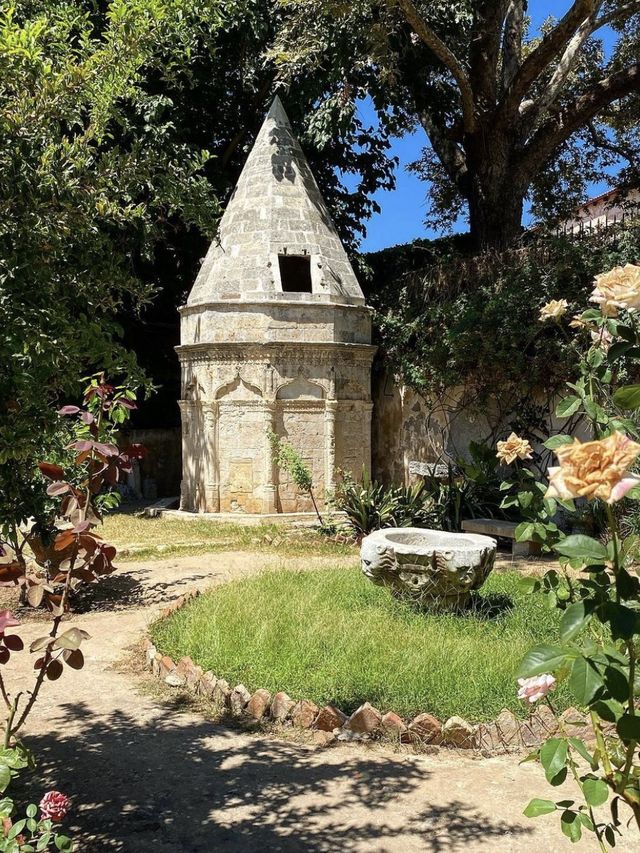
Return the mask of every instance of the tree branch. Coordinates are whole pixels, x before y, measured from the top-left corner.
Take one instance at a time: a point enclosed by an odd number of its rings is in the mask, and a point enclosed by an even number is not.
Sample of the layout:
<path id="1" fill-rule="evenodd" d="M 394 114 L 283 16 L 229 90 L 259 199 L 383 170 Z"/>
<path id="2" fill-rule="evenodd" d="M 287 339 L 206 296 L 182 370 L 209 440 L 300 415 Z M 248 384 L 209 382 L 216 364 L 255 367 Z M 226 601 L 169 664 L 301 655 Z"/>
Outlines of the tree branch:
<path id="1" fill-rule="evenodd" d="M 640 2 L 636 0 L 634 2 L 630 2 L 621 6 L 607 14 L 602 16 L 596 20 L 593 30 L 594 31 L 610 24 L 619 19 L 633 14 L 640 11 Z"/>
<path id="2" fill-rule="evenodd" d="M 483 0 L 475 4 L 474 18 L 471 36 L 470 53 L 470 80 L 475 93 L 487 106 L 494 107 L 497 99 L 498 64 L 503 21 L 509 4 L 509 0 Z"/>
<path id="3" fill-rule="evenodd" d="M 585 19 L 569 42 L 553 74 L 549 83 L 536 101 L 524 102 L 520 110 L 520 115 L 526 115 L 529 123 L 536 125 L 540 118 L 558 98 L 568 80 L 577 58 L 582 47 L 593 31 L 595 20 L 595 13 Z"/>
<path id="4" fill-rule="evenodd" d="M 587 124 L 587 129 L 593 145 L 611 152 L 620 158 L 626 160 L 633 169 L 637 169 L 639 161 L 638 159 L 640 155 L 631 147 L 613 142 L 590 121 Z"/>
<path id="5" fill-rule="evenodd" d="M 588 18 L 600 7 L 602 0 L 576 0 L 566 14 L 552 30 L 543 36 L 539 44 L 525 59 L 507 91 L 501 107 L 501 111 L 504 117 L 509 118 L 513 112 L 517 111 L 521 102 L 531 85 L 565 47 L 584 20 Z"/>
<path id="6" fill-rule="evenodd" d="M 398 6 L 402 11 L 405 18 L 414 31 L 451 73 L 459 87 L 461 98 L 465 131 L 472 133 L 475 129 L 475 112 L 473 94 L 468 75 L 459 61 L 447 46 L 425 22 L 412 0 L 386 0 L 390 4 Z"/>
<path id="7" fill-rule="evenodd" d="M 522 59 L 522 41 L 524 29 L 524 0 L 512 0 L 508 9 L 505 21 L 502 48 L 502 70 L 501 87 L 502 93 L 510 86 L 520 67 Z"/>
<path id="8" fill-rule="evenodd" d="M 535 134 L 525 149 L 523 156 L 520 160 L 520 166 L 527 173 L 531 174 L 544 163 L 557 147 L 567 140 L 575 131 L 584 126 L 606 106 L 635 91 L 640 88 L 640 61 L 603 79 L 577 98 L 572 105 L 559 112 L 557 116 L 544 123 Z"/>
<path id="9" fill-rule="evenodd" d="M 419 119 L 428 136 L 433 149 L 451 179 L 460 189 L 468 172 L 465 155 L 461 148 L 449 137 L 445 128 L 440 127 L 437 123 L 425 109 L 418 109 L 418 115 Z"/>

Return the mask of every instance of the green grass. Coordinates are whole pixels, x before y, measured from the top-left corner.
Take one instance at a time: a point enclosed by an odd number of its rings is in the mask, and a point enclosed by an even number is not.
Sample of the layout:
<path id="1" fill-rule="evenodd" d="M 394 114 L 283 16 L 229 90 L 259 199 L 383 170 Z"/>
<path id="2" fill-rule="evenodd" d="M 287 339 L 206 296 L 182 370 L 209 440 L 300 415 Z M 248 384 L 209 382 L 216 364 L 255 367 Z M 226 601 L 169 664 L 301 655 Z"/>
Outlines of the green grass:
<path id="1" fill-rule="evenodd" d="M 156 645 L 175 659 L 189 654 L 198 664 L 235 684 L 242 681 L 249 689 L 284 690 L 294 697 L 312 699 L 318 703 L 333 702 L 347 712 L 367 700 L 382 711 L 392 709 L 403 716 L 426 710 L 442 718 L 457 714 L 475 722 L 495 718 L 504 706 L 525 717 L 526 709 L 516 696 L 515 672 L 524 653 L 535 643 L 552 641 L 557 635 L 558 615 L 544 607 L 538 598 L 518 591 L 518 573 L 492 574 L 480 592 L 485 601 L 509 599 L 513 607 L 489 618 L 476 615 L 424 615 L 393 599 L 388 591 L 370 584 L 356 568 L 330 569 L 299 572 L 281 569 L 214 589 L 151 628 Z M 555 698 L 560 709 L 568 706 L 568 696 L 560 689 Z"/>
<path id="2" fill-rule="evenodd" d="M 202 520 L 186 520 L 166 518 L 147 518 L 116 512 L 106 516 L 103 526 L 98 532 L 108 542 L 116 546 L 120 553 L 117 563 L 134 560 L 161 558 L 176 555 L 192 555 L 229 550 L 255 550 L 288 556 L 304 556 L 310 553 L 319 556 L 357 556 L 357 549 L 355 545 L 337 543 L 313 529 L 288 527 L 271 524 L 251 526 Z"/>

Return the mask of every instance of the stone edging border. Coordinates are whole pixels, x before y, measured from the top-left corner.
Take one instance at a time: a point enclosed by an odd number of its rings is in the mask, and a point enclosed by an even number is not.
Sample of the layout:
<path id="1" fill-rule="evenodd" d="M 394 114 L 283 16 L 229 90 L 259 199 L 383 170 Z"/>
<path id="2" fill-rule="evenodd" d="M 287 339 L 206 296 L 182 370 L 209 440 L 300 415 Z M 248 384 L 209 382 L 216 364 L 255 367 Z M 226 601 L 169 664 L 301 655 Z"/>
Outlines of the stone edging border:
<path id="1" fill-rule="evenodd" d="M 441 748 L 454 748 L 474 751 L 485 757 L 535 748 L 559 730 L 559 725 L 549 706 L 541 705 L 523 722 L 510 711 L 505 708 L 493 722 L 474 725 L 457 716 L 450 717 L 443 723 L 430 713 L 421 713 L 406 721 L 390 709 L 384 714 L 366 702 L 349 716 L 330 703 L 320 708 L 308 699 L 293 700 L 283 690 L 272 695 L 267 689 L 257 689 L 252 695 L 242 683 L 233 687 L 224 679 L 203 670 L 187 656 L 177 662 L 157 649 L 148 636 L 144 642 L 146 668 L 167 685 L 176 688 L 182 688 L 212 701 L 232 717 L 258 723 L 269 723 L 312 731 L 315 744 L 324 746 L 336 741 L 368 741 L 383 737 L 418 747 L 420 751 L 437 752 Z M 586 717 L 573 707 L 560 714 L 560 724 L 566 734 L 584 736 Z M 167 618 L 201 593 L 192 589 L 161 610 L 160 618 Z"/>

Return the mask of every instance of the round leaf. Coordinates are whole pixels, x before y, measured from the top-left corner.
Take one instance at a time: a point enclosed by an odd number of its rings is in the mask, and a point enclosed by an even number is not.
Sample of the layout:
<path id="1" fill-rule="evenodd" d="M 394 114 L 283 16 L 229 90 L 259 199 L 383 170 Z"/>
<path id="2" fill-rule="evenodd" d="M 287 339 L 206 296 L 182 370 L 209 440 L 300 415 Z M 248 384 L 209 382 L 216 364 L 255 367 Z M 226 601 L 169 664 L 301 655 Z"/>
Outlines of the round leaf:
<path id="1" fill-rule="evenodd" d="M 605 803 L 608 799 L 609 791 L 607 784 L 602 779 L 586 779 L 582 785 L 584 794 L 586 801 L 590 806 L 595 807 L 599 806 Z"/>
<path id="2" fill-rule="evenodd" d="M 56 680 L 62 675 L 63 669 L 63 664 L 57 659 L 50 662 L 47 668 L 46 672 L 48 680 Z"/>
<path id="3" fill-rule="evenodd" d="M 551 813 L 557 809 L 555 803 L 549 800 L 539 799 L 532 799 L 522 813 L 526 816 L 531 818 Z"/>

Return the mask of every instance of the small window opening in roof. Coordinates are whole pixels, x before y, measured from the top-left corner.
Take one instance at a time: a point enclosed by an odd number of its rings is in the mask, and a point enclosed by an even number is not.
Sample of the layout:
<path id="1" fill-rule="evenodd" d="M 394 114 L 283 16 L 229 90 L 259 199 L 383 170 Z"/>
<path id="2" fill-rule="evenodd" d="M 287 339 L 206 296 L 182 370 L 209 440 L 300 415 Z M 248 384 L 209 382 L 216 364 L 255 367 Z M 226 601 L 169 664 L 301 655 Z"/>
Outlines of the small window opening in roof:
<path id="1" fill-rule="evenodd" d="M 310 256 L 282 255 L 278 256 L 282 292 L 293 292 L 312 293 L 311 266 L 311 260 Z"/>

